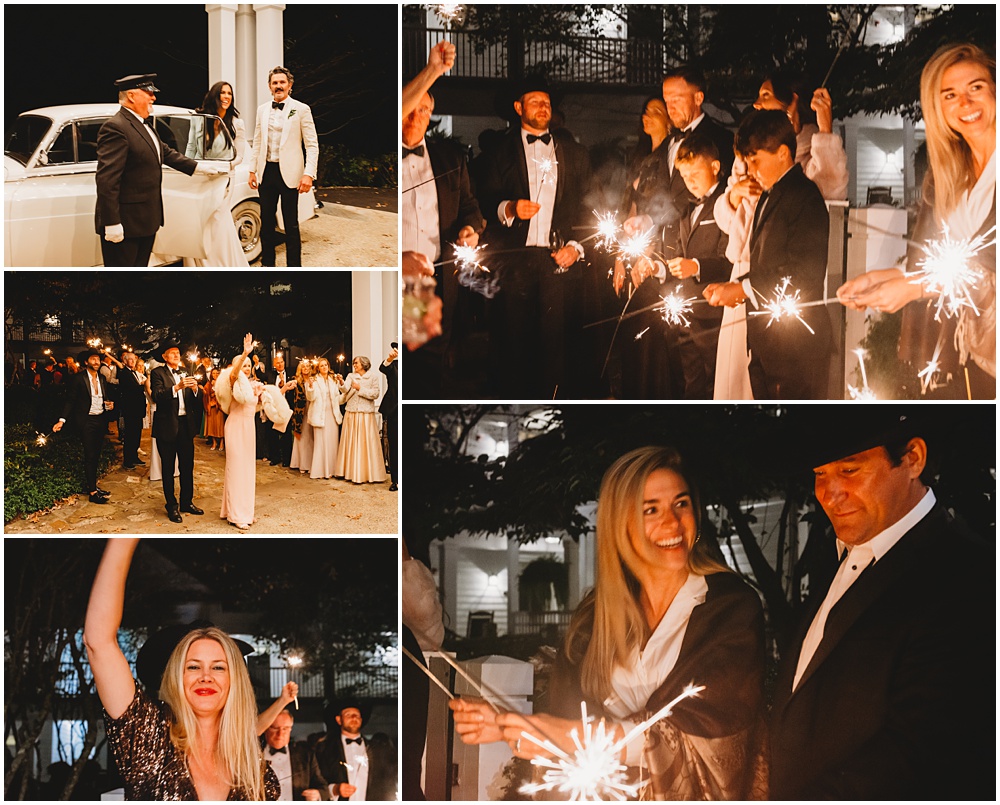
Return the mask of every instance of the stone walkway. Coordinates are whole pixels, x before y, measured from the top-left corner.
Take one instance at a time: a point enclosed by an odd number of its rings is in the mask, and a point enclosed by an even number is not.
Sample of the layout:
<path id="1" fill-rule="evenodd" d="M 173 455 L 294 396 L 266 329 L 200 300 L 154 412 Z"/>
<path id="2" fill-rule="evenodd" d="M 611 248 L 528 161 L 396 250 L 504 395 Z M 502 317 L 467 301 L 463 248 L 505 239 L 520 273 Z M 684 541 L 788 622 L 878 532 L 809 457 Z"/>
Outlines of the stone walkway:
<path id="1" fill-rule="evenodd" d="M 224 469 L 224 454 L 208 449 L 203 438 L 195 439 L 194 504 L 206 511 L 201 517 L 183 513 L 184 523 L 175 525 L 166 518 L 161 482 L 148 480 L 148 455 L 140 456 L 147 464 L 126 472 L 120 464 L 100 481 L 100 487 L 111 492 L 111 503 L 102 505 L 90 503 L 86 497 L 71 497 L 50 511 L 14 520 L 3 528 L 6 535 L 73 534 L 102 534 L 115 533 L 145 535 L 219 534 L 242 537 L 242 532 L 219 517 Z M 314 480 L 291 469 L 270 466 L 258 461 L 256 475 L 256 522 L 245 536 L 296 534 L 398 534 L 399 492 L 389 492 L 389 482 L 378 484 L 358 484 L 337 480 Z M 145 431 L 141 447 L 148 453 L 151 439 Z"/>

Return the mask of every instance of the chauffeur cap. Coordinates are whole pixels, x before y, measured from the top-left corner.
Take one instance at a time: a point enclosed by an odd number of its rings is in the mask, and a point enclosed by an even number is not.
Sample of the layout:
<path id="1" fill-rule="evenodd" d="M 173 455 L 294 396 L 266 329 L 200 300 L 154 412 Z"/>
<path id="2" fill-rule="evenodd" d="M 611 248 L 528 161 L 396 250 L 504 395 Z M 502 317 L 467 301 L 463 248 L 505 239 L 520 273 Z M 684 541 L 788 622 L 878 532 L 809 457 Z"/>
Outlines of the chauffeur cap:
<path id="1" fill-rule="evenodd" d="M 130 75 L 119 79 L 114 82 L 115 88 L 120 92 L 135 89 L 141 89 L 153 93 L 161 92 L 154 84 L 158 74 L 144 74 L 142 75 Z"/>

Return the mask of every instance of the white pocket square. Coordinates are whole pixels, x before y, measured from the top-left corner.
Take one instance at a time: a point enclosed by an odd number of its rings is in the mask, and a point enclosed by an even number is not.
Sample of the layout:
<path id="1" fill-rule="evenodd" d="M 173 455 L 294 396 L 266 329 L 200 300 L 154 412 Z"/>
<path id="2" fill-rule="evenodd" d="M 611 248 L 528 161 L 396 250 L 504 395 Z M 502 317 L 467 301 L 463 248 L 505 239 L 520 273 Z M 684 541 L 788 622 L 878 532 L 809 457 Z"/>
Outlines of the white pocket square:
<path id="1" fill-rule="evenodd" d="M 707 219 L 699 222 L 699 226 L 702 226 L 715 223 L 715 219 Z"/>

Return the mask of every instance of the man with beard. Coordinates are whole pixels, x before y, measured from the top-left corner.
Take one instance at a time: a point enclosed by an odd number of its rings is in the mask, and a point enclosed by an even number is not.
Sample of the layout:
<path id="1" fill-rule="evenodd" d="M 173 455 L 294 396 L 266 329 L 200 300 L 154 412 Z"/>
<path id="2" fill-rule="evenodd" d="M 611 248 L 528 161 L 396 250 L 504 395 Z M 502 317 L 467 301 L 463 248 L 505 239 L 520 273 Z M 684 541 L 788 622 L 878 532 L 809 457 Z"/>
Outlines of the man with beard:
<path id="1" fill-rule="evenodd" d="M 52 427 L 53 434 L 59 432 L 67 421 L 71 421 L 74 431 L 78 433 L 83 443 L 84 459 L 84 491 L 91 503 L 106 504 L 111 493 L 97 486 L 97 477 L 100 454 L 107 428 L 106 423 L 107 412 L 113 409 L 114 403 L 109 396 L 110 389 L 99 370 L 101 366 L 101 353 L 92 348 L 80 354 L 80 361 L 86 364 L 86 370 L 71 377 L 70 386 L 62 416 Z"/>
<path id="2" fill-rule="evenodd" d="M 582 298 L 586 288 L 582 246 L 573 239 L 576 228 L 588 222 L 583 200 L 591 178 L 588 151 L 562 132 L 551 132 L 552 104 L 548 86 L 544 79 L 532 78 L 520 84 L 513 106 L 518 119 L 485 160 L 480 194 L 489 223 L 488 238 L 492 248 L 517 251 L 496 257 L 495 264 L 500 270 L 500 287 L 491 313 L 492 392 L 527 398 L 542 398 L 584 396 L 588 379 L 580 351 L 571 348 L 580 335 L 582 324 Z"/>

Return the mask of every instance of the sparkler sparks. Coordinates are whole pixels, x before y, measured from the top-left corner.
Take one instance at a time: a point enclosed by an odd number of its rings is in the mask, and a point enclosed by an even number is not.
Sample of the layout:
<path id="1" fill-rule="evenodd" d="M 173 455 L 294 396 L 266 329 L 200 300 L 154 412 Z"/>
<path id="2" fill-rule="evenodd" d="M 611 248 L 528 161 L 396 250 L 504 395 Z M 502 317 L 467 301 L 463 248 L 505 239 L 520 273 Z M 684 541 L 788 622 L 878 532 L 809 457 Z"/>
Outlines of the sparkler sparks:
<path id="1" fill-rule="evenodd" d="M 36 445 L 41 446 L 46 446 L 48 438 L 46 434 L 35 432 L 37 433 L 37 437 L 35 441 Z"/>
<path id="2" fill-rule="evenodd" d="M 859 348 L 852 351 L 858 357 L 862 379 L 862 389 L 858 389 L 848 383 L 848 389 L 852 399 L 855 400 L 868 401 L 878 399 L 870 387 L 869 388 L 864 359 L 867 355 L 866 350 Z"/>
<path id="3" fill-rule="evenodd" d="M 650 327 L 647 327 L 640 332 L 635 336 L 634 340 L 638 341 L 639 340 L 650 330 Z"/>
<path id="4" fill-rule="evenodd" d="M 665 296 L 661 296 L 662 304 L 653 309 L 661 313 L 664 321 L 671 326 L 677 326 L 690 327 L 690 321 L 686 316 L 692 312 L 694 302 L 697 301 L 697 297 L 683 298 L 680 293 L 682 287 L 679 283 L 674 292 Z"/>
<path id="5" fill-rule="evenodd" d="M 575 746 L 572 755 L 548 740 L 540 740 L 525 731 L 522 736 L 552 754 L 554 758 L 540 757 L 532 759 L 532 764 L 545 769 L 541 783 L 527 784 L 520 789 L 522 793 L 536 793 L 544 791 L 555 791 L 568 795 L 569 801 L 588 801 L 610 799 L 621 801 L 637 797 L 639 786 L 626 783 L 625 768 L 620 761 L 622 751 L 628 743 L 660 720 L 670 715 L 675 705 L 687 698 L 696 697 L 705 687 L 689 684 L 682 693 L 646 720 L 629 730 L 622 739 L 614 740 L 615 729 L 609 730 L 603 720 L 594 726 L 594 718 L 587 714 L 585 703 L 581 703 L 583 726 L 583 736 L 575 729 L 569 734 Z"/>
<path id="6" fill-rule="evenodd" d="M 459 272 L 474 270 L 480 270 L 489 273 L 489 268 L 482 264 L 476 256 L 486 247 L 482 246 L 468 246 L 453 244 L 456 265 Z"/>
<path id="7" fill-rule="evenodd" d="M 619 254 L 629 262 L 644 256 L 652 243 L 653 230 L 637 233 L 624 238 L 618 238 L 616 242 Z"/>
<path id="8" fill-rule="evenodd" d="M 593 239 L 597 239 L 596 247 L 611 252 L 616 245 L 620 226 L 617 220 L 618 211 L 599 213 L 595 209 L 593 213 L 597 219 L 597 232 L 581 240 L 581 244 Z"/>
<path id="9" fill-rule="evenodd" d="M 972 296 L 983 274 L 972 262 L 979 252 L 996 241 L 988 237 L 995 232 L 995 226 L 984 234 L 971 239 L 954 239 L 945 225 L 942 239 L 927 241 L 923 246 L 925 257 L 916 264 L 920 270 L 912 275 L 913 281 L 921 284 L 926 292 L 937 296 L 934 321 L 939 321 L 942 311 L 947 318 L 951 318 L 967 308 L 978 316 L 979 312 Z"/>
<path id="10" fill-rule="evenodd" d="M 754 316 L 766 313 L 771 317 L 767 324 L 768 328 L 775 322 L 785 318 L 797 318 L 811 334 L 815 334 L 814 330 L 806 323 L 801 314 L 801 305 L 799 301 L 800 291 L 796 290 L 792 295 L 788 293 L 791 281 L 790 277 L 785 277 L 775 288 L 773 300 L 764 304 L 765 311 L 754 312 Z"/>
<path id="11" fill-rule="evenodd" d="M 461 25 L 465 16 L 465 7 L 461 4 L 436 4 L 433 9 L 436 15 L 442 22 L 447 30 L 455 25 Z"/>
<path id="12" fill-rule="evenodd" d="M 546 157 L 541 159 L 532 159 L 537 167 L 538 183 L 539 186 L 552 183 L 553 179 L 552 175 L 555 168 L 558 163 L 550 158 Z"/>

